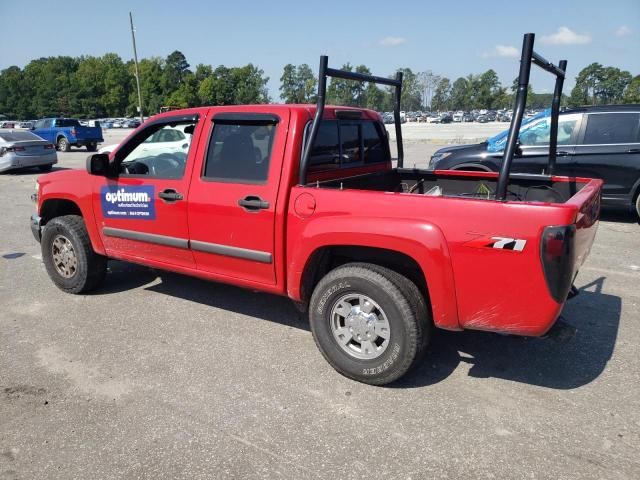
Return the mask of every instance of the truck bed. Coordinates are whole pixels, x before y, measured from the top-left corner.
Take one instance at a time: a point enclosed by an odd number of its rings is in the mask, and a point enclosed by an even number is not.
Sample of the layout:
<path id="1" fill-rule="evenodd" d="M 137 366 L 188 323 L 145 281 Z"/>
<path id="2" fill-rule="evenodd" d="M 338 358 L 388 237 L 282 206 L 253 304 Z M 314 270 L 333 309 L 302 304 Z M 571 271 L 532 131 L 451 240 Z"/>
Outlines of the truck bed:
<path id="1" fill-rule="evenodd" d="M 507 201 L 494 200 L 497 173 L 392 169 L 293 187 L 290 209 L 295 212 L 288 224 L 292 238 L 304 238 L 305 242 L 290 243 L 288 247 L 294 260 L 290 266 L 293 271 L 299 268 L 296 257 L 304 258 L 315 249 L 313 238 L 316 231 L 332 231 L 331 240 L 348 246 L 366 242 L 377 249 L 394 245 L 416 258 L 424 273 L 436 325 L 448 329 L 479 329 L 526 335 L 542 335 L 549 329 L 562 310 L 565 298 L 555 299 L 545 279 L 543 239 L 549 228 L 567 228 L 571 237 L 570 248 L 557 259 L 569 259 L 563 269 L 568 288 L 589 253 L 597 229 L 602 181 L 592 179 L 516 174 L 510 176 Z"/>
<path id="2" fill-rule="evenodd" d="M 400 193 L 410 193 L 422 195 L 493 200 L 498 177 L 497 173 L 487 172 L 465 172 L 445 170 L 438 171 L 414 169 L 395 169 L 321 182 L 316 185 L 324 188 L 353 189 Z M 507 201 L 514 202 L 521 201 L 526 202 L 565 203 L 584 188 L 591 179 L 559 177 L 550 177 L 546 175 L 511 174 L 509 183 Z"/>

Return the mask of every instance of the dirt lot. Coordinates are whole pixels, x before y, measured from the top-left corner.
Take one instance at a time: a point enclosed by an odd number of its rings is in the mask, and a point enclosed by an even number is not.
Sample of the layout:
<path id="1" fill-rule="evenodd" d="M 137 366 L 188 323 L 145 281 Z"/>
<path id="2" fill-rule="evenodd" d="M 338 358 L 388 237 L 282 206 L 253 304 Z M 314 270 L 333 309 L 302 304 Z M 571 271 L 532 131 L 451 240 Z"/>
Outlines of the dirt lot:
<path id="1" fill-rule="evenodd" d="M 0 199 L 6 207 L 0 221 L 0 444 L 0 479 L 317 478 L 461 478 L 640 479 L 640 326 L 640 227 L 631 214 L 605 211 L 591 255 L 575 282 L 582 293 L 567 304 L 562 317 L 578 330 L 574 337 L 554 340 L 517 338 L 477 332 L 436 333 L 424 363 L 392 388 L 377 388 L 352 382 L 334 372 L 317 351 L 307 325 L 286 299 L 113 261 L 105 285 L 90 296 L 72 296 L 60 292 L 48 278 L 27 222 L 34 206 L 29 199 L 38 173 L 0 174 Z M 439 146 L 416 140 L 407 145 L 407 163 L 421 163 Z M 82 168 L 86 151 L 59 154 L 59 168 Z M 492 272 L 482 272 L 477 281 L 490 282 Z M 110 132 L 107 143 L 122 137 L 123 132 Z"/>

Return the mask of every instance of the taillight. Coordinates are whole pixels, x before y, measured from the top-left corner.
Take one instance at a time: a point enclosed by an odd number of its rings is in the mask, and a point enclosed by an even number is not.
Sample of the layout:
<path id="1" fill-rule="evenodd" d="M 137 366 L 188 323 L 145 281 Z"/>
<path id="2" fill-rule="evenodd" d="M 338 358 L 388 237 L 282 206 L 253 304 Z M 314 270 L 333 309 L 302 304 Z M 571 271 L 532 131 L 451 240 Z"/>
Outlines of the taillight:
<path id="1" fill-rule="evenodd" d="M 24 151 L 26 147 L 22 147 L 16 146 L 14 147 L 8 147 L 4 148 L 4 151 L 7 152 L 11 152 Z"/>
<path id="2" fill-rule="evenodd" d="M 77 136 L 76 134 L 76 130 L 75 127 L 72 127 L 71 131 L 71 135 L 75 137 Z"/>
<path id="3" fill-rule="evenodd" d="M 563 303 L 566 299 L 572 285 L 573 279 L 575 260 L 575 235 L 576 229 L 575 225 L 562 226 L 546 227 L 543 232 L 541 244 L 541 259 L 547 285 L 551 295 L 558 303 Z"/>

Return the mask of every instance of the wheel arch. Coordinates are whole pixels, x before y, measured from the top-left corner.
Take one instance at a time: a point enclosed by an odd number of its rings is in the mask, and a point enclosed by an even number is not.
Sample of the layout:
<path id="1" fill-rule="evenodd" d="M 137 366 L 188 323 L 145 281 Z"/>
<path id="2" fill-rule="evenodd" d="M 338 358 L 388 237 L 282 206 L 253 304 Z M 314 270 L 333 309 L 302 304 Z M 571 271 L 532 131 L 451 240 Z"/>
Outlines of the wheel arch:
<path id="1" fill-rule="evenodd" d="M 77 215 L 83 218 L 93 248 L 95 252 L 104 255 L 105 251 L 93 221 L 93 216 L 82 210 L 79 203 L 73 199 L 61 197 L 52 197 L 44 199 L 39 209 L 39 215 L 41 219 L 41 227 L 45 227 L 48 222 L 54 218 L 67 215 Z"/>
<path id="2" fill-rule="evenodd" d="M 434 226 L 412 223 L 411 228 L 404 231 L 402 237 L 390 238 L 385 235 L 359 232 L 358 237 L 367 239 L 366 243 L 353 243 L 352 236 L 331 234 L 323 239 L 307 239 L 308 250 L 300 250 L 294 253 L 294 258 L 288 262 L 288 293 L 291 298 L 304 304 L 308 301 L 317 282 L 330 270 L 345 263 L 362 262 L 377 264 L 395 271 L 413 281 L 424 295 L 431 309 L 435 326 L 442 328 L 459 331 L 457 307 L 453 271 L 446 241 L 438 228 Z M 414 239 L 423 237 L 419 243 Z M 329 231 L 341 231 L 337 228 Z"/>

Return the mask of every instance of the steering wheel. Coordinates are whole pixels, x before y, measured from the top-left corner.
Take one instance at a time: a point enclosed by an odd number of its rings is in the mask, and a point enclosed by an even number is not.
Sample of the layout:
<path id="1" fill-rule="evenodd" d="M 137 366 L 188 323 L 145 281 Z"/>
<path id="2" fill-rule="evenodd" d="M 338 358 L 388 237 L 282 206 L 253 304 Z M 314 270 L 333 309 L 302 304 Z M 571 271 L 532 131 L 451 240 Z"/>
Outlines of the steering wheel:
<path id="1" fill-rule="evenodd" d="M 184 161 L 178 158 L 177 155 L 168 153 L 163 153 L 156 156 L 149 163 L 150 171 L 152 176 L 170 176 L 168 177 L 176 176 L 177 173 L 181 171 Z"/>

